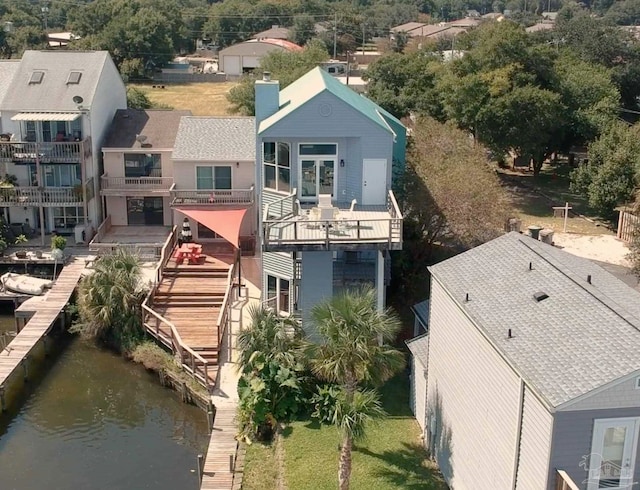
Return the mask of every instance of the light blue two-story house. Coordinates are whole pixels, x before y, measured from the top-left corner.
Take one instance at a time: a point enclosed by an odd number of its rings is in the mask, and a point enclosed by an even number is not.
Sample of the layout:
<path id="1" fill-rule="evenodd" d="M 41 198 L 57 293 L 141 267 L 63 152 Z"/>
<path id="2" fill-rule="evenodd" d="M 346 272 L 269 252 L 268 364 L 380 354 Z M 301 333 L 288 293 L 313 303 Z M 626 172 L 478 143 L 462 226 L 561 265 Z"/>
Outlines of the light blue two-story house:
<path id="1" fill-rule="evenodd" d="M 346 288 L 371 285 L 378 291 L 378 308 L 384 307 L 385 288 L 389 277 L 389 251 L 402 248 L 402 216 L 392 190 L 392 177 L 405 166 L 406 129 L 400 121 L 368 99 L 356 93 L 320 68 L 315 68 L 284 89 L 266 73 L 263 79 L 256 82 L 256 193 L 260 206 L 259 227 L 263 258 L 263 301 L 282 315 L 302 315 L 303 323 L 312 306 Z"/>

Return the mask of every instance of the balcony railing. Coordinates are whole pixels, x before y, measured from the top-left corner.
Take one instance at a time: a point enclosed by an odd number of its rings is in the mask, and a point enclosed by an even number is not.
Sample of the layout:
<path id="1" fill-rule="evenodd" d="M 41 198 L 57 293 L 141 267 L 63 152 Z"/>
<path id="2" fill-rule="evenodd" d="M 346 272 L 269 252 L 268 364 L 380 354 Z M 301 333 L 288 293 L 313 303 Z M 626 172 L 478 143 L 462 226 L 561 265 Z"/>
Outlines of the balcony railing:
<path id="1" fill-rule="evenodd" d="M 231 205 L 251 205 L 254 201 L 254 187 L 247 189 L 213 190 L 181 190 L 171 189 L 170 193 L 172 206 L 208 206 Z"/>
<path id="2" fill-rule="evenodd" d="M 87 139 L 76 142 L 14 142 L 0 141 L 0 161 L 7 162 L 21 163 L 25 164 L 38 162 L 43 164 L 58 163 L 79 163 L 90 153 L 90 146 Z"/>
<path id="3" fill-rule="evenodd" d="M 386 206 L 356 206 L 356 209 L 348 209 L 334 208 L 335 212 L 332 219 L 320 219 L 316 208 L 307 213 L 296 205 L 293 212 L 274 218 L 273 205 L 268 206 L 263 215 L 263 251 L 274 251 L 335 250 L 335 249 L 356 250 L 362 247 L 384 250 L 398 250 L 402 248 L 402 228 L 403 218 L 392 191 L 388 192 Z"/>
<path id="4" fill-rule="evenodd" d="M 556 470 L 556 490 L 579 490 L 579 488 L 564 470 Z"/>
<path id="5" fill-rule="evenodd" d="M 21 206 L 43 206 L 47 207 L 58 206 L 76 206 L 82 203 L 83 197 L 81 187 L 73 188 L 8 187 L 0 187 L 0 207 Z"/>
<path id="6" fill-rule="evenodd" d="M 101 178 L 101 195 L 107 196 L 110 195 L 134 195 L 157 194 L 169 196 L 170 189 L 173 183 L 173 177 L 110 177 L 106 172 Z"/>

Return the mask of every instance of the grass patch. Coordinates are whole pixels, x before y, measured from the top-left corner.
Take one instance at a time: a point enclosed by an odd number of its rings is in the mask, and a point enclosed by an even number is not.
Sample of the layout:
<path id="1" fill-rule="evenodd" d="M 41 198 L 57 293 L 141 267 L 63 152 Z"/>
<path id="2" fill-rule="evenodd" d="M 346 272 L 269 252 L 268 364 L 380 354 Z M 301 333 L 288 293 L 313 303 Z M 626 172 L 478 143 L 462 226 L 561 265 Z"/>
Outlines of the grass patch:
<path id="1" fill-rule="evenodd" d="M 128 85 L 143 91 L 153 103 L 161 104 L 177 110 L 189 110 L 196 116 L 221 116 L 230 115 L 230 104 L 225 96 L 236 83 L 232 82 L 224 82 L 216 83 L 210 82 L 205 83 L 164 84 L 164 89 L 154 88 L 150 85 L 134 84 Z"/>
<path id="2" fill-rule="evenodd" d="M 589 207 L 585 196 L 573 193 L 570 189 L 570 173 L 573 169 L 568 164 L 551 165 L 545 164 L 537 178 L 530 172 L 523 173 L 509 169 L 499 169 L 498 174 L 503 184 L 510 194 L 515 213 L 522 221 L 522 230 L 526 231 L 527 226 L 536 225 L 552 229 L 557 232 L 562 232 L 564 227 L 564 218 L 554 218 L 552 206 L 564 206 L 567 201 L 574 212 L 596 220 L 600 219 Z M 567 232 L 588 235 L 613 234 L 604 226 L 599 226 L 589 221 L 570 214 L 567 223 Z"/>
<path id="3" fill-rule="evenodd" d="M 409 410 L 409 381 L 404 373 L 389 381 L 382 389 L 383 405 L 389 416 L 368 428 L 368 439 L 355 445 L 351 489 L 381 490 L 410 489 L 442 490 L 447 488 L 436 468 L 427 458 L 419 437 L 419 427 Z M 337 486 L 337 477 L 340 439 L 336 428 L 332 426 L 320 426 L 316 421 L 304 420 L 292 424 L 284 430 L 284 453 L 285 479 L 288 488 L 299 490 L 334 490 Z M 258 490 L 276 487 L 277 475 L 271 475 L 271 467 L 275 465 L 273 449 L 266 450 L 255 444 L 247 453 L 246 474 L 262 468 L 262 479 L 256 484 L 252 479 L 246 480 L 242 487 L 248 490 Z M 264 481 L 268 477 L 272 479 Z"/>
<path id="4" fill-rule="evenodd" d="M 246 446 L 246 455 L 242 488 L 246 490 L 272 490 L 277 488 L 277 465 L 275 455 L 275 445 L 265 445 L 257 443 Z"/>

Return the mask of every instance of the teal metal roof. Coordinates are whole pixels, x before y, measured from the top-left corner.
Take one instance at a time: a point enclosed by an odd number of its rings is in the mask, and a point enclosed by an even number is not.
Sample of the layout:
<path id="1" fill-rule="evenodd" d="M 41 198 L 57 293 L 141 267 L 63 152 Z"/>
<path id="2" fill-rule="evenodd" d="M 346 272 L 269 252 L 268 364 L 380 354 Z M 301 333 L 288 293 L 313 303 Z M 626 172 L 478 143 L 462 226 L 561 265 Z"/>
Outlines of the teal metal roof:
<path id="1" fill-rule="evenodd" d="M 400 127 L 404 133 L 404 127 L 398 119 L 367 98 L 360 95 L 320 68 L 316 67 L 284 89 L 280 91 L 280 110 L 260 123 L 258 132 L 261 133 L 276 124 L 320 93 L 327 91 L 349 105 L 392 134 L 396 135 Z"/>

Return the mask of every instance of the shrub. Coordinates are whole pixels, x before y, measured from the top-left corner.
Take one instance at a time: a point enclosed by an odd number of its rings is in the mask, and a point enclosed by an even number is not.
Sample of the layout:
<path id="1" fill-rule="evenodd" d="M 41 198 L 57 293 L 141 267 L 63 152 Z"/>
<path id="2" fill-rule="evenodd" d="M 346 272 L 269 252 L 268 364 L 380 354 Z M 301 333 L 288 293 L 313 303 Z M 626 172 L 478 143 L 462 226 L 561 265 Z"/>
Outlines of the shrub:
<path id="1" fill-rule="evenodd" d="M 60 235 L 57 235 L 51 238 L 51 246 L 52 250 L 55 249 L 64 250 L 66 246 L 67 242 L 66 238 Z"/>
<path id="2" fill-rule="evenodd" d="M 134 362 L 142 364 L 147 369 L 157 371 L 170 368 L 174 362 L 172 356 L 155 343 L 150 341 L 145 341 L 135 347 L 131 353 L 131 357 Z"/>
<path id="3" fill-rule="evenodd" d="M 313 407 L 312 417 L 318 419 L 319 422 L 323 424 L 333 424 L 338 398 L 341 392 L 340 387 L 336 385 L 329 384 L 317 385 L 317 391 L 312 396 L 310 400 Z"/>

